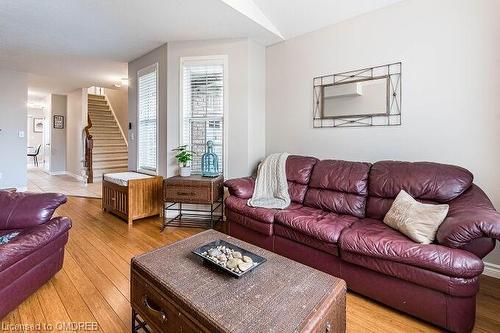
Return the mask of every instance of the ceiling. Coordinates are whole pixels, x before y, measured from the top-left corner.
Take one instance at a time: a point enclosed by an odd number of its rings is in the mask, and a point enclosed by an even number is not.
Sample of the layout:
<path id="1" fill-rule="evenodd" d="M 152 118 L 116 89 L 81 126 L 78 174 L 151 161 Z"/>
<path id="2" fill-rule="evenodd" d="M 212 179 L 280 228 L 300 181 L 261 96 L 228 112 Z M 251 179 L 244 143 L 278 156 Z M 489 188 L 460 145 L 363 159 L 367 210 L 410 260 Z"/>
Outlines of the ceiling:
<path id="1" fill-rule="evenodd" d="M 109 87 L 127 75 L 127 63 L 132 60 L 169 41 L 233 38 L 251 38 L 265 45 L 270 45 L 393 3 L 398 0 L 105 0 L 53 0 L 49 1 L 31 0 L 1 0 L 0 5 L 0 68 L 27 72 L 31 96 L 49 93 L 66 93 L 75 89 L 94 85 Z"/>
<path id="2" fill-rule="evenodd" d="M 252 0 L 262 11 L 280 32 L 285 39 L 290 39 L 321 28 L 364 14 L 401 1 L 402 0 Z"/>

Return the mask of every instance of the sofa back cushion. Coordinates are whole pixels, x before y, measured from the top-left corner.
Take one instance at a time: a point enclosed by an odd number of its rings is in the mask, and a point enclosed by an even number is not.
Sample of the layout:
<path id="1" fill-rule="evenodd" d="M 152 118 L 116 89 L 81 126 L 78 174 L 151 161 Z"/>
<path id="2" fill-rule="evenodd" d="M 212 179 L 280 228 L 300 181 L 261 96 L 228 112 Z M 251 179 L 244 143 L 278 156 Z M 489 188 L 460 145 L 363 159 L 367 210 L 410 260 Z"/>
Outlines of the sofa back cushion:
<path id="1" fill-rule="evenodd" d="M 65 203 L 67 199 L 65 195 L 54 193 L 41 193 L 19 192 L 14 192 L 0 191 L 0 229 L 20 229 L 45 223 L 50 220 L 54 212 L 61 204 Z"/>
<path id="2" fill-rule="evenodd" d="M 286 166 L 286 173 L 288 184 L 289 193 L 291 201 L 302 204 L 303 203 L 314 165 L 317 163 L 318 159 L 311 157 L 307 157 L 290 155 L 287 159 Z"/>
<path id="3" fill-rule="evenodd" d="M 428 162 L 414 162 L 382 161 L 373 164 L 371 168 L 369 176 L 367 209 L 366 213 L 367 217 L 378 219 L 383 219 L 385 215 L 389 210 L 394 200 L 401 190 L 405 191 L 420 202 L 429 203 L 445 203 L 450 201 L 459 196 L 471 186 L 473 181 L 473 175 L 467 170 L 457 166 Z"/>
<path id="4" fill-rule="evenodd" d="M 343 161 L 337 160 L 324 160 L 316 163 L 312 173 L 307 192 L 305 197 L 304 204 L 308 206 L 339 214 L 345 214 L 360 217 L 365 217 L 366 198 L 368 194 L 367 184 L 370 167 L 369 163 Z"/>

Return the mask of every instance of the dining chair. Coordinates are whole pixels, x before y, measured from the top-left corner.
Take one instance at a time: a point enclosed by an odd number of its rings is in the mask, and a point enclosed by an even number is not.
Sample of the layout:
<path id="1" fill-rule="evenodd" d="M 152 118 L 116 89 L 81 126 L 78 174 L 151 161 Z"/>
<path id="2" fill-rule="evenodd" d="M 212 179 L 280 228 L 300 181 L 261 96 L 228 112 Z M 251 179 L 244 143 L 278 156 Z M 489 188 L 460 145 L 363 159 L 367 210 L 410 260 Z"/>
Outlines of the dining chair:
<path id="1" fill-rule="evenodd" d="M 40 151 L 41 145 L 39 145 L 36 150 L 30 153 L 28 152 L 27 156 L 29 157 L 33 157 L 34 164 L 37 168 L 38 166 L 38 156 Z"/>

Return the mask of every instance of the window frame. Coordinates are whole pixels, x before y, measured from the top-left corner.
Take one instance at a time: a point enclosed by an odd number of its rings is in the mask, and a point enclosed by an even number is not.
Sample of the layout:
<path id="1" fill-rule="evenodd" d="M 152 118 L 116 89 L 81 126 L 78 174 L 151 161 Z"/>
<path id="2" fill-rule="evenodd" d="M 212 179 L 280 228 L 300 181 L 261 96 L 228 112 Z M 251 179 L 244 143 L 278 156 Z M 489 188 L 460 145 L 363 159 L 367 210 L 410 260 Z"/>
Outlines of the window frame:
<path id="1" fill-rule="evenodd" d="M 136 107 L 137 111 L 136 118 L 137 127 L 136 140 L 136 149 L 137 153 L 136 160 L 136 167 L 138 172 L 151 175 L 158 175 L 159 163 L 159 98 L 159 66 L 158 62 L 155 63 L 142 68 L 137 71 L 136 82 L 137 82 L 136 89 Z M 140 124 L 139 115 L 139 77 L 146 74 L 151 71 L 156 72 L 156 163 L 155 170 L 142 169 L 140 165 L 140 157 L 139 144 L 140 140 L 139 133 L 140 133 L 139 128 Z"/>
<path id="2" fill-rule="evenodd" d="M 223 64 L 223 117 L 222 115 L 223 131 L 222 149 L 223 155 L 223 174 L 227 174 L 228 170 L 228 147 L 227 143 L 228 133 L 228 103 L 229 99 L 228 88 L 229 84 L 228 77 L 228 55 L 211 55 L 209 56 L 188 56 L 180 57 L 179 66 L 179 85 L 178 83 L 179 91 L 179 134 L 178 141 L 181 145 L 188 144 L 183 141 L 184 137 L 184 89 L 183 70 L 185 65 L 204 65 Z"/>

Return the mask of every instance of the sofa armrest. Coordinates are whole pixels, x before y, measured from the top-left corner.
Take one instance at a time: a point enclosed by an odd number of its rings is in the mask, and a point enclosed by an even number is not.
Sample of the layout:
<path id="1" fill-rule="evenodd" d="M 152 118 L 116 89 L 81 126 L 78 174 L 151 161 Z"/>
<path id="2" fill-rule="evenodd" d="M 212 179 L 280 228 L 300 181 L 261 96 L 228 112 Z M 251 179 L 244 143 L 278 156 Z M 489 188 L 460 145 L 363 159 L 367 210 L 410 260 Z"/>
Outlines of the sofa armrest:
<path id="1" fill-rule="evenodd" d="M 246 177 L 244 178 L 240 178 L 227 180 L 224 182 L 224 186 L 227 187 L 230 194 L 243 199 L 250 199 L 252 196 L 254 191 L 255 179 L 252 177 Z"/>
<path id="2" fill-rule="evenodd" d="M 60 236 L 65 234 L 71 227 L 71 220 L 66 217 L 56 217 L 46 223 L 32 227 L 20 230 L 20 234 L 8 243 L 0 246 L 0 272 L 39 249 L 56 239 Z"/>
<path id="3" fill-rule="evenodd" d="M 447 217 L 438 229 L 436 237 L 438 242 L 443 245 L 454 248 L 459 248 L 465 246 L 475 239 L 486 238 L 500 239 L 500 215 L 494 208 L 491 202 L 483 191 L 474 184 L 466 192 L 449 203 L 450 208 Z"/>

